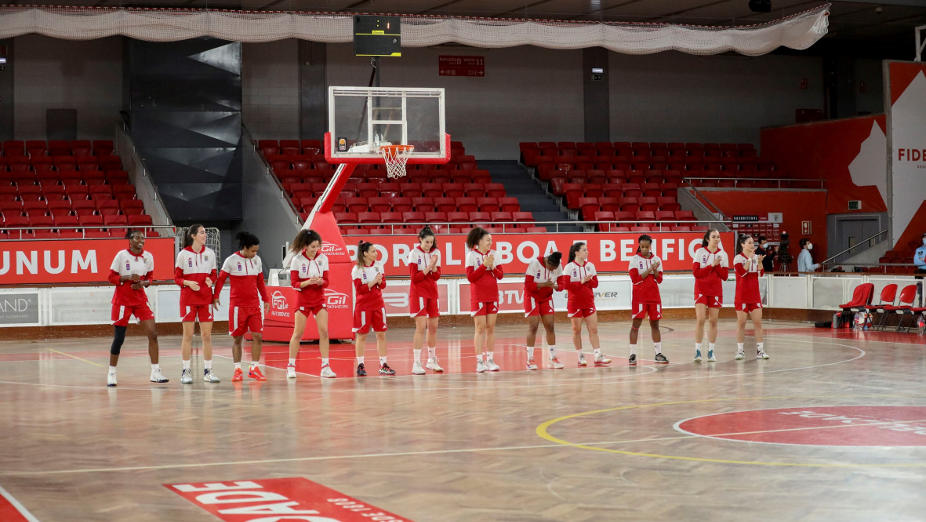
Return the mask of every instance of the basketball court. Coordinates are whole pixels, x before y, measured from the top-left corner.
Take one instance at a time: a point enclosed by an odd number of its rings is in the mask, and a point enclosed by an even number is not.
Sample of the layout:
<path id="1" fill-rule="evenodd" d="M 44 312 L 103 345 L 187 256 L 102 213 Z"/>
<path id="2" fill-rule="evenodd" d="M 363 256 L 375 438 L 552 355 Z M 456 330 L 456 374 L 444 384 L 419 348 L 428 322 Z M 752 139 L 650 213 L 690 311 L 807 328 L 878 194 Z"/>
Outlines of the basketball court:
<path id="1" fill-rule="evenodd" d="M 389 360 L 399 376 L 353 378 L 352 345 L 332 345 L 332 364 L 338 379 L 318 379 L 317 345 L 304 344 L 299 354 L 299 379 L 287 382 L 285 345 L 265 344 L 266 382 L 231 383 L 230 338 L 216 337 L 218 384 L 179 385 L 179 337 L 161 336 L 161 365 L 173 382 L 161 386 L 147 382 L 148 364 L 144 338 L 130 337 L 124 349 L 118 388 L 101 386 L 107 363 L 104 338 L 0 342 L 0 385 L 6 398 L 0 406 L 6 437 L 0 451 L 0 481 L 6 502 L 15 502 L 37 520 L 215 520 L 211 512 L 223 520 L 318 520 L 305 513 L 283 516 L 285 502 L 298 502 L 292 510 L 328 503 L 320 512 L 340 520 L 672 520 L 683 519 L 862 520 L 916 520 L 926 509 L 920 490 L 926 474 L 926 411 L 921 377 L 924 361 L 922 337 L 812 328 L 803 323 L 767 322 L 769 361 L 733 361 L 735 323 L 722 320 L 717 364 L 691 362 L 692 320 L 667 320 L 662 328 L 669 366 L 652 366 L 650 347 L 641 337 L 641 366 L 626 366 L 627 322 L 602 321 L 603 351 L 614 360 L 609 367 L 578 368 L 573 350 L 560 350 L 565 370 L 549 370 L 546 352 L 539 371 L 525 371 L 522 326 L 499 326 L 499 373 L 475 374 L 471 327 L 442 328 L 437 351 L 446 374 L 411 375 L 411 329 L 389 330 Z M 561 346 L 567 346 L 568 324 L 557 323 Z M 8 505 L 0 519 L 18 520 Z M 358 518 L 382 511 L 395 517 Z"/>

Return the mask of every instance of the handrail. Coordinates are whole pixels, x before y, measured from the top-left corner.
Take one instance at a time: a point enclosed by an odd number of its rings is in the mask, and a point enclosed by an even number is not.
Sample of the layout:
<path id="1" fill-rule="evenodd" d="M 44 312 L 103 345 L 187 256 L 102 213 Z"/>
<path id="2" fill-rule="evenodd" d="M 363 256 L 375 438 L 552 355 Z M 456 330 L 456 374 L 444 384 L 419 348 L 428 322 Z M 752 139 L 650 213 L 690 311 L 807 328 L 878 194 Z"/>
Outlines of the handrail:
<path id="1" fill-rule="evenodd" d="M 819 183 L 819 189 L 825 189 L 825 180 L 818 178 L 756 178 L 710 177 L 683 177 L 681 181 L 690 183 L 690 180 L 703 180 L 730 181 L 734 181 L 734 187 L 702 187 L 705 188 L 736 188 L 739 182 L 764 181 L 772 181 L 778 184 L 777 189 L 787 188 L 782 186 L 782 182 L 789 183 L 795 183 L 810 182 Z M 765 187 L 745 187 L 748 188 L 767 188 Z"/>
<path id="2" fill-rule="evenodd" d="M 842 255 L 849 252 L 862 245 L 866 244 L 877 237 L 887 233 L 889 231 L 885 229 L 856 243 L 856 244 L 849 247 L 821 261 L 820 265 L 825 265 Z M 868 247 L 875 246 L 868 243 Z"/>
<path id="3" fill-rule="evenodd" d="M 731 221 L 715 220 L 623 220 L 619 221 L 530 221 L 522 222 L 510 221 L 485 223 L 492 226 L 501 226 L 503 231 L 506 227 L 525 226 L 555 226 L 558 233 L 560 226 L 569 227 L 605 224 L 621 226 L 622 225 L 640 229 L 663 231 L 663 227 L 678 225 L 705 226 L 720 223 L 730 225 Z M 349 222 L 338 222 L 338 226 L 358 226 L 382 228 L 390 228 L 393 232 L 397 228 L 432 226 L 470 226 L 471 222 L 432 221 L 428 222 L 369 223 Z M 773 223 L 768 221 L 760 221 L 758 222 L 749 222 L 752 224 Z"/>
<path id="4" fill-rule="evenodd" d="M 97 226 L 77 225 L 75 226 L 56 226 L 34 227 L 30 226 L 16 227 L 8 227 L 0 228 L 3 231 L 18 232 L 18 238 L 10 237 L 4 238 L 0 237 L 0 241 L 18 241 L 22 240 L 37 241 L 51 241 L 84 239 L 107 239 L 104 237 L 86 237 L 86 231 L 91 230 L 126 229 L 139 230 L 143 231 L 165 229 L 169 230 L 171 236 L 176 236 L 177 227 L 173 225 L 119 225 Z M 81 231 L 81 238 L 60 237 L 54 238 L 24 238 L 23 235 L 25 231 L 50 231 L 52 230 L 63 231 L 68 230 Z"/>

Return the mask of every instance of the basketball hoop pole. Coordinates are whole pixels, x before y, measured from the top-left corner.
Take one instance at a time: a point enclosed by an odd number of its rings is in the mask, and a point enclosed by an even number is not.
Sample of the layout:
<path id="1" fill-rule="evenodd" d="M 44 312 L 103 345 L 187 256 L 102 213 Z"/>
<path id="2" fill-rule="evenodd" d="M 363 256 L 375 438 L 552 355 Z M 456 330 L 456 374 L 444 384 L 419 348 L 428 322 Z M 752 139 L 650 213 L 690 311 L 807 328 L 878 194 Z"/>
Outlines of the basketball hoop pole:
<path id="1" fill-rule="evenodd" d="M 356 167 L 356 163 L 340 163 L 337 168 L 336 171 L 322 195 L 318 199 L 312 210 L 305 221 L 302 228 L 305 230 L 310 229 L 316 215 L 320 213 L 331 212 L 336 201 L 344 186 L 353 173 Z"/>

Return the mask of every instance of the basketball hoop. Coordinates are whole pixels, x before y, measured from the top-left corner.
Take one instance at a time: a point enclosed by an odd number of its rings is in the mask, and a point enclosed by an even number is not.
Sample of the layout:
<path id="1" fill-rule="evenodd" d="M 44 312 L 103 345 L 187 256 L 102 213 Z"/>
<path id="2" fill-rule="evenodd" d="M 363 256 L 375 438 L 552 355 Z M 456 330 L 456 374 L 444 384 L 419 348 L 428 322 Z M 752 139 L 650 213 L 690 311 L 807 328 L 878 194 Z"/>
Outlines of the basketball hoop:
<path id="1" fill-rule="evenodd" d="M 380 152 L 385 162 L 388 178 L 399 178 L 406 176 L 406 164 L 410 154 L 414 151 L 414 146 L 410 145 L 384 145 L 380 147 Z"/>

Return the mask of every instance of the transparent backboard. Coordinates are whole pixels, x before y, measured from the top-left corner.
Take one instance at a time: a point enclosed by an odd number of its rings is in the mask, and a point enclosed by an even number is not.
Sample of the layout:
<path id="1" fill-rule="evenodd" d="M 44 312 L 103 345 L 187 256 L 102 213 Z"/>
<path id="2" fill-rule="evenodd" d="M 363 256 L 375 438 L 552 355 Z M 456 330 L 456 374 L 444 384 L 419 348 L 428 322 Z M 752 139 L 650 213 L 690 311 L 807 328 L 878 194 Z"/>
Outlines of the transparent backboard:
<path id="1" fill-rule="evenodd" d="M 326 157 L 333 162 L 355 161 L 360 162 L 382 162 L 381 147 L 387 145 L 410 145 L 414 147 L 409 156 L 409 163 L 444 162 L 449 160 L 449 139 L 445 131 L 445 93 L 443 88 L 407 88 L 330 86 L 329 91 L 329 131 L 326 137 Z"/>

